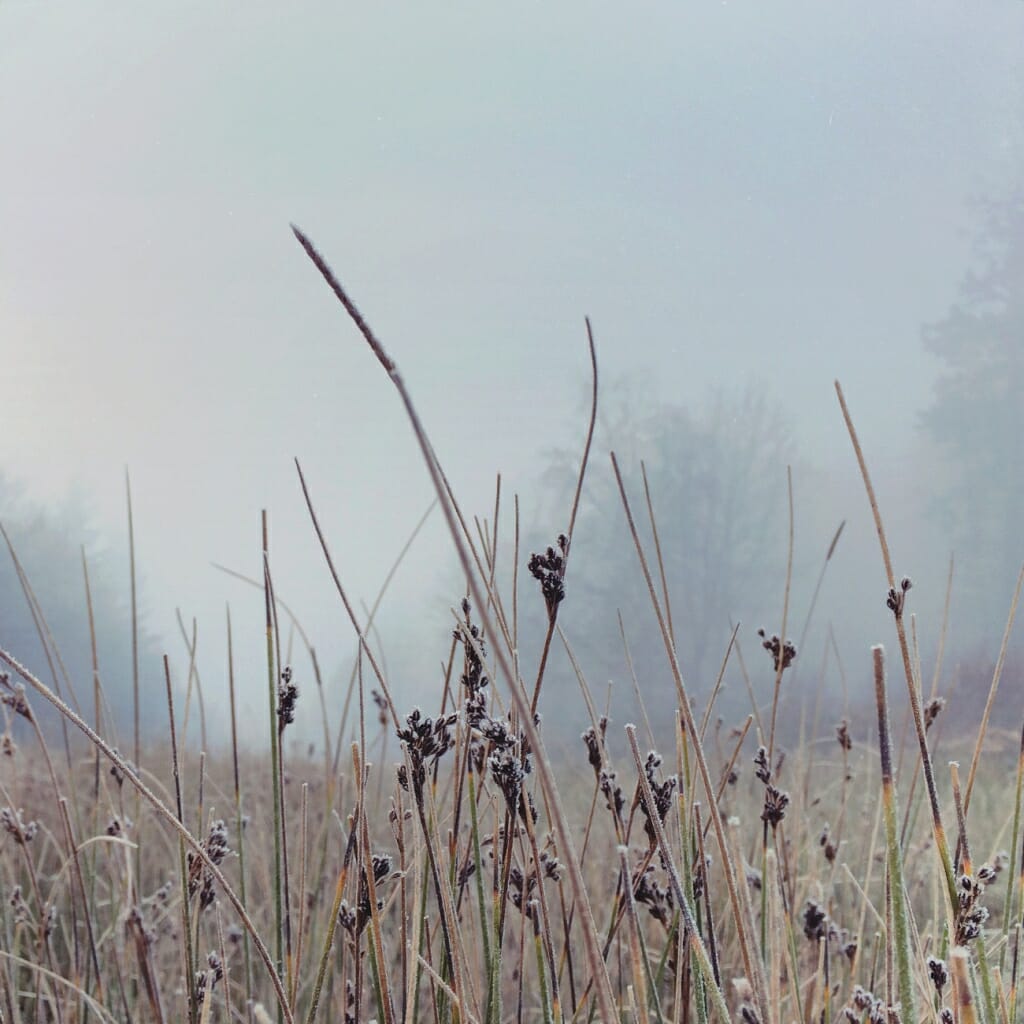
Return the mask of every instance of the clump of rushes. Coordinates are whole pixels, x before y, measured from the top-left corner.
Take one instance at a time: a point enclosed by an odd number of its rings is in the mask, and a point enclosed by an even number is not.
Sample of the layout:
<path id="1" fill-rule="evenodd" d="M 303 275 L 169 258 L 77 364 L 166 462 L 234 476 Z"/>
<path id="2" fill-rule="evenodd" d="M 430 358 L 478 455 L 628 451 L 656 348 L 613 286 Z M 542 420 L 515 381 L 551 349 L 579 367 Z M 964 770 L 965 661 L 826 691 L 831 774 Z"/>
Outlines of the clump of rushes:
<path id="1" fill-rule="evenodd" d="M 96 669 L 96 727 L 0 649 L 0 753 L 18 756 L 0 767 L 0 1018 L 66 1024 L 86 1020 L 251 1020 L 253 1024 L 432 1020 L 444 1024 L 688 1021 L 692 1024 L 1012 1024 L 1018 1019 L 1021 874 L 1002 854 L 972 864 L 965 822 L 976 845 L 1020 851 L 1022 838 L 999 751 L 983 760 L 973 809 L 954 787 L 961 853 L 951 859 L 952 910 L 943 915 L 930 857 L 943 834 L 938 816 L 923 830 L 911 783 L 901 835 L 894 827 L 897 782 L 886 710 L 880 712 L 877 754 L 838 712 L 787 754 L 790 775 L 757 707 L 724 750 L 730 724 L 719 717 L 710 749 L 704 731 L 721 711 L 711 698 L 702 722 L 686 692 L 675 654 L 665 572 L 659 596 L 640 544 L 637 548 L 680 700 L 656 707 L 655 722 L 678 715 L 676 760 L 641 752 L 635 728 L 627 727 L 631 775 L 615 774 L 611 756 L 616 737 L 573 656 L 590 725 L 576 750 L 581 785 L 562 752 L 548 754 L 523 666 L 540 637 L 519 635 L 515 604 L 506 618 L 501 595 L 518 592 L 527 557 L 507 558 L 511 588 L 494 571 L 505 549 L 496 511 L 466 543 L 468 594 L 450 625 L 441 716 L 396 718 L 387 682 L 365 639 L 374 611 L 356 624 L 363 659 L 376 676 L 361 712 L 382 729 L 373 757 L 361 735 L 349 775 L 326 730 L 324 776 L 310 752 L 294 756 L 286 788 L 279 741 L 297 719 L 300 668 L 275 641 L 265 682 L 271 699 L 266 740 L 277 745 L 277 758 L 211 755 L 192 770 L 193 749 L 176 746 L 172 686 L 167 672 L 170 759 L 155 758 L 144 777 L 105 740 L 101 675 Z M 77 750 L 56 773 L 45 749 L 42 707 L 58 709 L 107 760 L 109 770 L 75 771 L 93 762 Z M 566 590 L 567 540 L 530 559 L 549 635 Z M 944 701 L 922 698 L 915 649 L 912 729 L 920 735 L 935 723 Z M 760 640 L 779 678 L 796 656 L 783 627 Z M 901 641 L 909 587 L 887 572 L 887 597 Z M 234 768 L 236 804 L 225 828 L 209 807 Z M 288 924 L 288 893 L 299 910 L 294 945 L 285 933 L 280 964 L 267 948 Z M 199 667 L 195 641 L 190 642 L 186 721 L 199 693 Z M 392 722 L 402 742 L 400 786 L 388 766 Z M 275 821 L 272 801 L 302 788 L 301 804 Z M 841 783 L 812 754 L 821 742 L 842 767 Z M 926 746 L 903 758 L 918 773 L 930 764 Z M 840 922 L 873 923 L 863 945 Z M 991 884 L 1010 885 L 1003 910 L 992 907 Z M 248 859 L 249 897 L 232 889 L 245 875 L 234 851 Z M 453 494 L 441 494 L 445 516 L 463 522 Z M 267 575 L 268 618 L 276 638 L 275 598 Z M 274 880 L 281 886 L 284 921 L 275 921 Z M 242 959 L 249 944 L 258 954 L 255 974 Z M 133 790 L 144 798 L 141 815 L 128 803 Z M 337 744 L 353 729 L 342 713 Z M 260 783 L 273 762 L 275 788 Z M 298 868 L 289 882 L 288 845 Z M 997 942 L 987 910 L 1001 925 Z M 962 742 L 953 728 L 944 745 Z"/>

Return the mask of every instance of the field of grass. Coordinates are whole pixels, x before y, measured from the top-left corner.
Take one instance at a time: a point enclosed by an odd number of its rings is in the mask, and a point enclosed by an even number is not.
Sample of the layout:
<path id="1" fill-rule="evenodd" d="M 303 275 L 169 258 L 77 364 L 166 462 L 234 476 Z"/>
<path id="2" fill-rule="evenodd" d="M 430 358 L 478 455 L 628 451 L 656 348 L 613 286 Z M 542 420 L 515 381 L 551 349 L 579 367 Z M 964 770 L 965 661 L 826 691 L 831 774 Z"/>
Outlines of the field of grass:
<path id="1" fill-rule="evenodd" d="M 232 682 L 232 752 L 214 760 L 178 741 L 187 718 L 201 713 L 166 674 L 167 730 L 162 738 L 134 736 L 130 755 L 110 747 L 96 714 L 70 707 L 10 652 L 0 649 L 4 734 L 0 770 L 0 1022 L 187 1021 L 539 1022 L 596 1021 L 780 1024 L 1016 1023 L 1022 904 L 1021 793 L 1024 758 L 991 740 L 987 707 L 978 734 L 945 742 L 962 753 L 963 766 L 935 760 L 936 735 L 951 718 L 917 654 L 909 581 L 895 578 L 866 464 L 840 389 L 839 396 L 881 541 L 880 596 L 892 613 L 892 633 L 863 657 L 875 691 L 854 707 L 833 709 L 829 695 L 795 727 L 778 713 L 797 653 L 787 637 L 788 585 L 778 634 L 760 638 L 775 675 L 773 693 L 741 722 L 718 724 L 713 701 L 695 706 L 675 655 L 673 623 L 657 548 L 646 551 L 633 524 L 638 498 L 621 492 L 677 694 L 674 707 L 645 707 L 637 725 L 608 724 L 583 677 L 578 686 L 592 723 L 575 750 L 548 749 L 537 712 L 548 707 L 544 676 L 571 570 L 572 536 L 579 496 L 546 552 L 512 552 L 507 579 L 494 573 L 497 526 L 471 529 L 450 489 L 396 368 L 310 242 L 295 234 L 370 346 L 407 409 L 469 582 L 443 647 L 448 679 L 431 708 L 398 709 L 340 579 L 334 579 L 361 646 L 345 710 L 324 708 L 323 760 L 300 758 L 288 745 L 299 674 L 283 663 L 270 562 L 265 559 L 268 750 L 256 753 L 240 744 Z M 540 664 L 520 664 L 518 604 L 541 601 L 548 625 Z M 330 565 L 329 543 L 307 492 L 311 519 Z M 57 709 L 64 730 L 42 728 L 42 709 Z M 594 427 L 591 418 L 578 476 L 582 487 Z M 652 749 L 670 721 L 673 743 Z"/>

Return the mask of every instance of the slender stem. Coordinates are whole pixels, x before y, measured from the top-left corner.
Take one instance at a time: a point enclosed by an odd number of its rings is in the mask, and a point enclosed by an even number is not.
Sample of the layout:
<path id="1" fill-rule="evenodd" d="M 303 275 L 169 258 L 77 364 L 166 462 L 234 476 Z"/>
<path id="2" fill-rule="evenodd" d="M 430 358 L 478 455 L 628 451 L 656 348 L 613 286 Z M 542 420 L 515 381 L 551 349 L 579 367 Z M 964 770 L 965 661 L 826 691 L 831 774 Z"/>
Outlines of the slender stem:
<path id="1" fill-rule="evenodd" d="M 596 980 L 599 1005 L 603 1018 L 610 1022 L 617 1018 L 611 985 L 600 955 L 599 941 L 589 899 L 577 856 L 571 828 L 562 806 L 552 767 L 540 735 L 529 712 L 529 704 L 519 680 L 501 649 L 495 647 L 496 659 L 520 718 L 520 726 L 535 756 L 538 775 L 550 798 L 559 849 L 565 852 L 567 870 L 580 911 L 584 942 L 590 966 Z M 485 632 L 490 625 L 486 601 L 479 579 L 472 571 L 469 547 L 459 530 L 453 503 L 435 454 L 398 370 L 343 289 L 326 263 L 303 233 L 293 226 L 296 238 L 358 328 L 399 393 L 442 506 L 443 513 L 469 584 L 474 603 L 480 611 Z"/>
<path id="2" fill-rule="evenodd" d="M 794 505 L 791 467 L 787 466 L 787 484 L 789 521 L 787 565 L 780 639 L 780 644 L 785 644 L 786 638 L 792 577 L 794 538 Z M 786 660 L 780 651 L 775 679 L 768 747 L 768 766 L 773 764 L 776 723 L 782 678 L 786 668 Z"/>
<path id="3" fill-rule="evenodd" d="M 195 987 L 195 961 L 189 917 L 190 897 L 190 880 L 183 838 L 179 831 L 179 865 L 180 869 L 182 929 L 184 941 L 185 975 L 185 984 L 190 1024 L 197 1024 L 197 1003 Z M 168 709 L 172 759 L 172 766 L 178 822 L 185 828 L 180 770 L 177 742 L 177 731 L 174 712 L 173 692 L 168 658 L 165 654 L 163 659 Z"/>
<path id="4" fill-rule="evenodd" d="M 872 648 L 879 735 L 879 744 L 889 876 L 891 891 L 891 908 L 894 932 L 890 946 L 894 948 L 902 1021 L 917 1021 L 914 993 L 914 982 L 911 970 L 911 954 L 907 904 L 903 876 L 902 857 L 898 833 L 884 664 L 884 649 L 880 644 Z"/>
<path id="5" fill-rule="evenodd" d="M 951 856 L 941 813 L 933 766 L 926 736 L 919 690 L 912 667 L 903 618 L 903 606 L 900 602 L 894 612 L 897 634 L 908 690 L 912 715 L 919 745 L 920 755 L 932 816 L 933 832 L 946 883 L 950 915 L 956 915 L 958 900 Z M 836 380 L 835 387 L 841 408 L 865 487 L 879 540 L 887 580 L 890 591 L 896 590 L 896 581 L 882 520 L 874 490 L 860 443 L 840 384 Z"/>

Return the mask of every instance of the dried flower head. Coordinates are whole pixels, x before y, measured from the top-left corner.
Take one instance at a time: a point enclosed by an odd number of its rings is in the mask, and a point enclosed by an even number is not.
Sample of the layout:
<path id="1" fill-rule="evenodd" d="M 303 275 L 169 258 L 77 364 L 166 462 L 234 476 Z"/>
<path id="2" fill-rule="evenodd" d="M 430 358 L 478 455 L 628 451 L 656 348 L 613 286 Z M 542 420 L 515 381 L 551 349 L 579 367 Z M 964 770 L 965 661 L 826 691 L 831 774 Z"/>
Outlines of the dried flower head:
<path id="1" fill-rule="evenodd" d="M 278 687 L 277 702 L 278 732 L 282 733 L 286 726 L 294 722 L 295 712 L 299 690 L 292 680 L 292 670 L 290 666 L 286 666 L 281 674 L 281 681 Z"/>
<path id="2" fill-rule="evenodd" d="M 339 925 L 354 938 L 361 934 L 372 917 L 369 890 L 365 868 L 361 868 L 356 907 L 350 906 L 347 901 L 342 900 L 339 909 Z M 385 882 L 391 873 L 392 865 L 390 856 L 383 854 L 372 854 L 371 859 L 375 890 Z M 377 898 L 377 910 L 383 908 L 383 899 Z"/>
<path id="3" fill-rule="evenodd" d="M 525 775 L 524 767 L 520 758 L 511 750 L 506 749 L 491 755 L 488 761 L 488 765 L 492 777 L 504 796 L 510 813 L 514 815 L 519 811 L 519 802 Z"/>
<path id="4" fill-rule="evenodd" d="M 592 726 L 581 734 L 581 738 L 587 749 L 588 761 L 594 772 L 595 778 L 599 779 L 603 762 L 602 751 L 608 723 L 608 718 L 602 715 L 599 721 L 597 730 Z"/>
<path id="5" fill-rule="evenodd" d="M 753 761 L 755 769 L 755 775 L 761 782 L 766 784 L 770 782 L 771 778 L 771 769 L 768 760 L 768 754 L 767 749 L 763 746 L 759 746 Z"/>
<path id="6" fill-rule="evenodd" d="M 783 819 L 790 799 L 788 793 L 781 791 L 769 783 L 766 788 L 764 803 L 761 819 L 775 829 Z"/>
<path id="7" fill-rule="evenodd" d="M 528 570 L 540 583 L 549 619 L 553 623 L 556 619 L 559 606 L 565 597 L 564 578 L 569 541 L 563 533 L 557 540 L 558 550 L 550 546 L 543 554 L 532 554 L 528 563 Z"/>
<path id="8" fill-rule="evenodd" d="M 989 916 L 988 910 L 980 903 L 984 890 L 984 883 L 976 877 L 964 873 L 959 879 L 957 884 L 958 908 L 955 919 L 955 933 L 954 940 L 956 945 L 965 946 L 980 935 L 983 927 Z"/>
<path id="9" fill-rule="evenodd" d="M 757 634 L 762 640 L 762 645 L 772 656 L 774 669 L 776 672 L 783 671 L 790 667 L 796 657 L 797 651 L 795 644 L 789 639 L 783 640 L 776 634 L 768 637 L 764 628 L 759 628 Z"/>
<path id="10" fill-rule="evenodd" d="M 887 593 L 886 605 L 893 612 L 896 619 L 902 618 L 907 593 L 912 588 L 913 584 L 911 580 L 908 576 L 904 576 L 897 587 L 890 588 Z"/>
<path id="11" fill-rule="evenodd" d="M 378 724 L 382 727 L 386 727 L 389 719 L 388 712 L 388 704 L 386 699 L 377 689 L 371 689 L 371 697 L 378 712 Z"/>
<path id="12" fill-rule="evenodd" d="M 214 877 L 205 863 L 197 854 L 190 852 L 187 858 L 188 874 L 188 891 L 190 898 L 198 889 L 200 893 L 200 909 L 204 910 L 211 906 L 215 898 Z M 211 823 L 208 833 L 202 844 L 204 851 L 214 865 L 219 866 L 230 852 L 227 829 L 224 819 L 217 819 Z"/>
<path id="13" fill-rule="evenodd" d="M 924 724 L 926 731 L 931 728 L 935 721 L 946 705 L 946 700 L 942 697 L 936 697 L 928 702 L 923 711 Z"/>
<path id="14" fill-rule="evenodd" d="M 932 956 L 927 957 L 927 965 L 929 976 L 936 989 L 940 997 L 943 989 L 949 982 L 949 976 L 947 964 L 942 960 Z"/>
<path id="15" fill-rule="evenodd" d="M 413 792 L 417 799 L 421 798 L 428 765 L 433 768 L 441 757 L 453 746 L 454 740 L 451 730 L 458 719 L 457 711 L 434 719 L 424 715 L 417 707 L 406 718 L 406 727 L 397 730 L 397 735 L 406 747 L 412 768 L 412 780 Z M 399 770 L 399 782 L 408 790 L 409 782 L 404 764 Z"/>
<path id="16" fill-rule="evenodd" d="M 998 871 L 994 866 L 986 863 L 979 867 L 976 874 L 977 880 L 986 887 L 992 885 L 997 879 Z"/>
<path id="17" fill-rule="evenodd" d="M 671 890 L 668 886 L 661 886 L 656 879 L 654 865 L 649 865 L 639 877 L 634 880 L 634 898 L 637 904 L 646 906 L 651 916 L 667 928 L 671 924 L 674 913 L 674 902 Z"/>
<path id="18" fill-rule="evenodd" d="M 644 766 L 644 771 L 650 787 L 659 823 L 663 822 L 671 806 L 672 796 L 677 784 L 676 775 L 671 775 L 662 782 L 657 781 L 657 770 L 663 760 L 655 750 L 647 754 Z M 642 789 L 639 794 L 640 809 L 645 819 L 644 828 L 653 849 L 657 842 L 655 826 Z"/>
<path id="19" fill-rule="evenodd" d="M 837 740 L 843 750 L 849 752 L 852 747 L 852 741 L 849 732 L 847 719 L 843 719 L 836 727 L 836 732 Z"/>
<path id="20" fill-rule="evenodd" d="M 109 773 L 119 787 L 122 787 L 126 776 L 120 765 L 116 762 L 111 765 Z M 134 763 L 119 754 L 118 750 L 114 748 L 113 752 L 119 755 L 124 764 L 133 774 L 137 775 L 138 771 Z"/>
<path id="21" fill-rule="evenodd" d="M 223 966 L 219 956 L 216 952 L 210 952 L 207 957 L 208 971 L 197 971 L 195 975 L 195 983 L 196 999 L 200 1006 L 204 1001 L 208 983 L 211 993 L 217 984 L 222 980 L 224 975 Z"/>
<path id="22" fill-rule="evenodd" d="M 816 941 L 824 937 L 829 925 L 829 919 L 823 907 L 815 901 L 807 900 L 803 911 L 802 922 L 804 934 L 810 940 Z"/>
<path id="23" fill-rule="evenodd" d="M 761 1024 L 760 1018 L 752 1004 L 748 1003 L 743 1003 L 740 1007 L 740 1016 L 743 1024 Z"/>
<path id="24" fill-rule="evenodd" d="M 464 664 L 460 682 L 469 694 L 475 694 L 489 685 L 489 681 L 481 656 L 487 656 L 483 631 L 471 621 L 471 607 L 468 599 L 463 599 L 462 608 L 465 619 L 453 632 L 454 639 L 464 647 Z"/>
<path id="25" fill-rule="evenodd" d="M 615 771 L 607 769 L 602 769 L 599 778 L 599 787 L 606 800 L 606 805 L 620 823 L 625 803 L 625 799 L 621 789 L 617 782 L 617 775 Z"/>
<path id="26" fill-rule="evenodd" d="M 838 846 L 831 838 L 829 825 L 826 823 L 819 837 L 819 844 L 822 848 L 826 859 L 830 864 L 834 863 L 838 852 Z"/>
<path id="27" fill-rule="evenodd" d="M 23 717 L 30 721 L 32 720 L 32 712 L 27 700 L 25 686 L 20 682 L 11 683 L 9 674 L 0 672 L 0 703 L 8 707 L 15 715 Z"/>
<path id="28" fill-rule="evenodd" d="M 30 909 L 23 896 L 21 885 L 14 885 L 11 890 L 8 900 L 8 905 L 12 908 L 15 924 L 29 922 L 32 917 Z"/>
<path id="29" fill-rule="evenodd" d="M 853 1008 L 857 1011 L 862 1014 L 871 1006 L 874 1001 L 874 997 L 872 993 L 858 984 L 854 986 L 851 998 L 851 1003 Z"/>
<path id="30" fill-rule="evenodd" d="M 33 820 L 24 823 L 22 809 L 15 810 L 9 806 L 0 809 L 0 828 L 13 838 L 14 842 L 20 846 L 25 846 L 33 840 L 38 832 L 38 823 Z"/>

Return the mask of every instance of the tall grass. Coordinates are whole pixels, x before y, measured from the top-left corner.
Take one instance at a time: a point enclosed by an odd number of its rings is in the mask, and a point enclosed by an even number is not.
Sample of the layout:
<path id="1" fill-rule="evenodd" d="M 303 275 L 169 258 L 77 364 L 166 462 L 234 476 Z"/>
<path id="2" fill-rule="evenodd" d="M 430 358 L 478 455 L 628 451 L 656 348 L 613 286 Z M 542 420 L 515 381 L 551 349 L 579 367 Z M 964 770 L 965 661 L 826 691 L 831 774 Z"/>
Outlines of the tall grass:
<path id="1" fill-rule="evenodd" d="M 274 590 L 266 519 L 260 536 L 265 604 L 269 750 L 249 750 L 240 743 L 230 612 L 224 684 L 231 710 L 231 755 L 213 758 L 186 742 L 189 705 L 200 698 L 193 632 L 188 679 L 174 680 L 165 659 L 167 738 L 132 736 L 133 762 L 112 743 L 98 671 L 90 722 L 59 673 L 56 641 L 39 621 L 52 686 L 0 645 L 3 752 L 0 773 L 0 1021 L 246 1021 L 488 1024 L 577 1021 L 904 1024 L 1016 1024 L 1021 901 L 1021 802 L 1024 756 L 1009 770 L 985 745 L 1001 659 L 962 791 L 954 768 L 947 793 L 940 789 L 932 724 L 939 705 L 923 702 L 915 636 L 906 632 L 910 579 L 897 582 L 866 460 L 841 389 L 838 394 L 879 536 L 889 606 L 917 751 L 898 759 L 890 734 L 888 685 L 881 645 L 862 653 L 858 677 L 874 677 L 875 716 L 867 692 L 839 708 L 827 694 L 811 694 L 813 716 L 801 711 L 800 743 L 783 724 L 797 648 L 788 638 L 793 530 L 791 479 L 789 558 L 779 633 L 762 632 L 763 660 L 745 669 L 753 703 L 729 740 L 709 727 L 727 660 L 740 655 L 735 628 L 708 703 L 699 707 L 676 654 L 675 636 L 687 623 L 673 620 L 653 489 L 644 471 L 644 505 L 654 541 L 653 561 L 641 537 L 617 458 L 611 457 L 627 522 L 677 695 L 673 707 L 645 707 L 646 679 L 632 679 L 646 726 L 615 726 L 600 712 L 558 619 L 571 594 L 573 530 L 591 451 L 598 396 L 596 344 L 587 322 L 593 396 L 573 499 L 548 548 L 525 558 L 519 548 L 518 502 L 510 526 L 502 531 L 500 478 L 491 522 L 466 519 L 395 363 L 306 235 L 295 234 L 395 387 L 429 472 L 468 585 L 453 605 L 442 683 L 432 708 L 399 709 L 371 636 L 374 609 L 357 614 L 317 513 L 313 485 L 297 462 L 298 487 L 359 648 L 343 710 L 325 701 L 314 645 Z M 591 724 L 576 749 L 552 746 L 538 714 L 566 698 L 546 689 L 547 668 L 556 640 L 568 653 Z M 284 756 L 296 700 L 307 698 L 316 685 L 324 745 L 318 759 Z M 537 664 L 523 664 L 519 601 L 534 601 L 545 614 Z M 291 664 L 277 625 L 281 612 L 296 625 L 309 657 L 308 669 Z M 62 759 L 53 759 L 40 711 L 53 707 L 69 734 Z M 654 743 L 651 719 L 674 722 L 669 749 L 644 750 L 641 731 Z M 926 817 L 920 827 L 914 781 L 924 777 Z M 956 821 L 957 844 L 947 842 L 945 821 Z M 1003 870 L 1002 900 L 987 898 Z"/>

